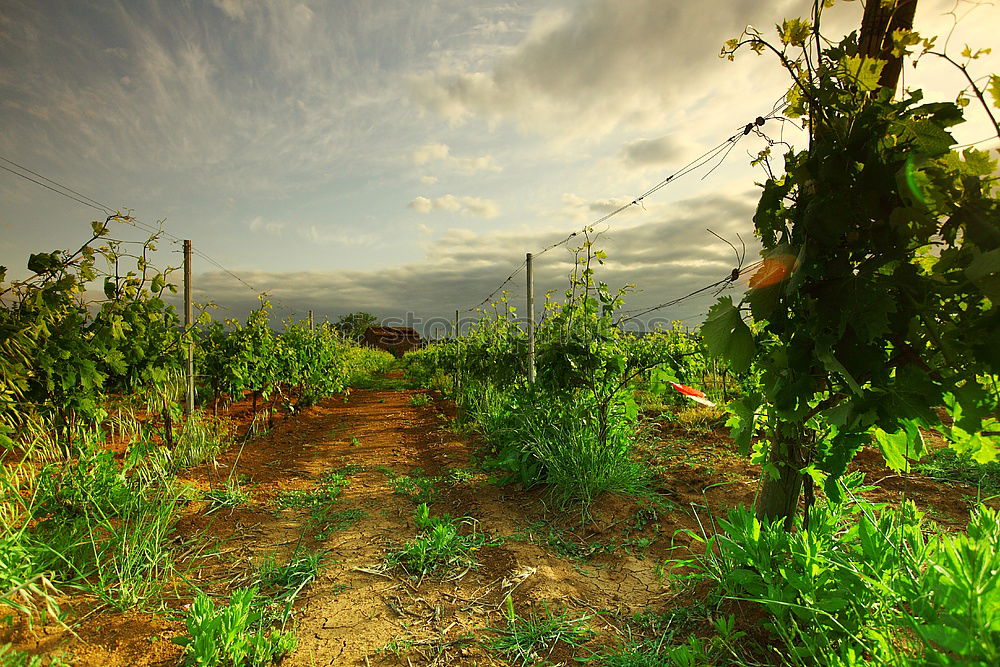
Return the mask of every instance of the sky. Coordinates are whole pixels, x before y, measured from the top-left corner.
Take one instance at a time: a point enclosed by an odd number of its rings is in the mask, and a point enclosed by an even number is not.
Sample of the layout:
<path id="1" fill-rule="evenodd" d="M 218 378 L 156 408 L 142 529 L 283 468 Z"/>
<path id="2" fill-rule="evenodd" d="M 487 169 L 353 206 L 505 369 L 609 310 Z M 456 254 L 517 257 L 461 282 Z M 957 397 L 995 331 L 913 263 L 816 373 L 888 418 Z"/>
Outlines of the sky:
<path id="1" fill-rule="evenodd" d="M 410 321 L 430 334 L 461 309 L 463 319 L 523 261 L 525 252 L 536 252 L 632 200 L 773 107 L 789 84 L 775 59 L 743 52 L 733 63 L 718 57 L 722 43 L 751 24 L 770 34 L 783 18 L 808 15 L 811 0 L 666 0 L 462 0 L 172 1 L 0 0 L 0 155 L 115 209 L 128 209 L 145 225 L 161 225 L 172 238 L 193 240 L 195 300 L 218 304 L 217 317 L 243 316 L 266 290 L 278 316 L 304 317 L 311 308 L 319 321 L 361 309 L 398 322 Z M 763 173 L 749 162 L 763 144 L 751 135 L 728 154 L 670 184 L 596 228 L 608 260 L 597 275 L 614 287 L 634 282 L 626 308 L 648 308 L 722 279 L 735 267 L 740 255 L 706 229 L 746 249 L 745 265 L 758 258 L 751 219 Z M 100 212 L 0 170 L 0 261 L 14 278 L 25 276 L 28 253 L 79 246 Z M 989 3 L 920 0 L 915 27 L 926 34 L 949 34 L 948 51 L 993 46 L 1000 29 L 1000 9 Z M 927 59 L 904 71 L 904 86 L 923 89 L 929 99 L 953 100 L 962 82 L 942 63 Z M 574 256 L 562 245 L 535 260 L 536 294 L 565 290 Z M 838 2 L 823 18 L 826 34 L 837 38 L 860 24 L 861 2 Z M 708 293 L 648 316 L 697 324 L 715 297 Z M 963 143 L 991 136 L 985 116 L 971 105 L 968 123 L 954 134 Z M 806 135 L 792 125 L 772 122 L 764 129 L 800 146 Z M 179 246 L 166 238 L 156 259 L 162 266 L 180 264 Z M 973 74 L 1000 72 L 1000 51 L 973 63 Z M 524 275 L 508 283 L 511 301 L 523 309 Z M 140 240 L 143 230 L 123 225 L 115 235 Z"/>

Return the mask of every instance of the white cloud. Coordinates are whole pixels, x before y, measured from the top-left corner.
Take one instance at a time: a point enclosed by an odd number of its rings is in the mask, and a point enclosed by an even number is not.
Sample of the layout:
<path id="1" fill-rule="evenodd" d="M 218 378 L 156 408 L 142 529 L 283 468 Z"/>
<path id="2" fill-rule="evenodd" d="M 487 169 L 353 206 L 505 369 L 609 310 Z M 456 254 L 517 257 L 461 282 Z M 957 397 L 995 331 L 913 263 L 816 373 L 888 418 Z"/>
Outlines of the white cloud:
<path id="1" fill-rule="evenodd" d="M 463 196 L 459 197 L 451 194 L 446 194 L 433 200 L 423 196 L 419 196 L 410 201 L 407 207 L 421 213 L 429 213 L 433 210 L 444 210 L 454 212 L 459 212 L 463 215 L 477 217 L 490 218 L 497 217 L 500 213 L 499 207 L 496 202 L 490 199 Z"/>
<path id="2" fill-rule="evenodd" d="M 249 229 L 254 232 L 263 233 L 274 236 L 281 236 L 288 225 L 288 221 L 267 220 L 260 216 L 256 216 L 247 222 Z"/>
<path id="3" fill-rule="evenodd" d="M 433 229 L 427 225 L 419 222 L 416 226 L 417 231 L 424 235 L 428 235 L 433 234 Z"/>
<path id="4" fill-rule="evenodd" d="M 450 149 L 446 144 L 427 144 L 419 147 L 413 151 L 412 158 L 415 165 L 422 165 L 435 160 L 444 160 L 448 158 L 450 153 Z"/>
<path id="5" fill-rule="evenodd" d="M 409 202 L 407 207 L 421 213 L 429 213 L 434 207 L 433 201 L 423 196 L 418 196 Z"/>
<path id="6" fill-rule="evenodd" d="M 435 185 L 438 181 L 438 177 L 431 175 L 422 175 L 420 178 L 421 182 L 426 185 Z"/>
<path id="7" fill-rule="evenodd" d="M 367 246 L 375 244 L 379 239 L 375 234 L 360 234 L 350 233 L 342 229 L 314 224 L 309 224 L 298 227 L 297 232 L 301 238 L 311 243 L 327 245 L 355 246 Z"/>
<path id="8" fill-rule="evenodd" d="M 310 243 L 323 245 L 334 244 L 352 246 L 364 246 L 373 245 L 378 239 L 374 234 L 357 234 L 335 226 L 313 223 L 294 223 L 288 220 L 279 220 L 267 219 L 261 216 L 257 216 L 247 221 L 247 227 L 253 232 L 278 237 L 286 237 L 286 231 L 293 231 L 297 237 Z"/>
<path id="9" fill-rule="evenodd" d="M 315 2 L 266 3 L 236 0 L 217 0 L 213 3 L 112 3 L 104 8 L 77 3 L 58 16 L 34 2 L 12 2 L 11 29 L 0 31 L 0 53 L 5 64 L 0 79 L 0 137 L 6 152 L 86 170 L 100 164 L 104 182 L 116 178 L 133 183 L 144 176 L 161 181 L 164 174 L 198 181 L 219 191 L 265 197 L 295 193 L 329 182 L 349 164 L 354 171 L 390 154 L 403 139 L 404 115 L 412 115 L 398 101 L 399 58 L 414 48 L 410 36 L 382 43 L 374 38 L 420 28 L 432 15 L 407 16 L 405 12 L 362 5 L 347 23 L 335 3 Z"/>
<path id="10" fill-rule="evenodd" d="M 246 10 L 242 0 L 213 0 L 213 4 L 230 18 L 237 20 L 243 20 L 246 16 Z"/>
<path id="11" fill-rule="evenodd" d="M 440 209 L 456 212 L 462 208 L 462 205 L 458 197 L 450 194 L 447 194 L 434 200 L 434 207 Z"/>
<path id="12" fill-rule="evenodd" d="M 499 208 L 494 200 L 469 197 L 461 197 L 462 214 L 478 217 L 489 218 L 497 217 L 500 213 Z"/>
<path id="13" fill-rule="evenodd" d="M 492 155 L 485 155 L 474 157 L 461 157 L 452 155 L 449 147 L 445 144 L 436 143 L 421 146 L 414 150 L 411 157 L 414 164 L 423 165 L 433 162 L 442 162 L 448 166 L 466 173 L 472 174 L 481 171 L 499 172 L 502 168 L 496 164 Z"/>
<path id="14" fill-rule="evenodd" d="M 731 88 L 735 70 L 715 58 L 722 43 L 758 17 L 769 23 L 800 3 L 789 0 L 765 4 L 752 0 L 710 0 L 678 3 L 659 0 L 586 0 L 573 4 L 571 11 L 539 12 L 530 30 L 512 52 L 497 59 L 489 71 L 445 69 L 412 77 L 411 90 L 418 103 L 456 123 L 472 115 L 494 120 L 513 119 L 529 130 L 575 136 L 602 136 L 621 123 L 649 126 L 660 122 L 669 109 L 697 95 L 704 96 L 714 88 Z M 713 80 L 705 74 L 719 72 Z"/>

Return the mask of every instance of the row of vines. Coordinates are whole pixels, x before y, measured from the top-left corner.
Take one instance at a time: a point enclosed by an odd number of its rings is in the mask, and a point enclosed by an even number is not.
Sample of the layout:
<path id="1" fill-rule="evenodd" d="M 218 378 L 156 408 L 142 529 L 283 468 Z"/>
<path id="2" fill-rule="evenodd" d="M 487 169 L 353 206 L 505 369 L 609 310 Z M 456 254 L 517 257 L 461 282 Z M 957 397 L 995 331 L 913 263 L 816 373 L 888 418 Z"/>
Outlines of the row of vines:
<path id="1" fill-rule="evenodd" d="M 199 403 L 210 401 L 215 411 L 222 396 L 240 398 L 249 391 L 253 395 L 255 412 L 259 398 L 272 410 L 278 400 L 291 407 L 344 391 L 355 374 L 386 366 L 389 356 L 361 348 L 327 322 L 315 328 L 304 322 L 287 321 L 278 333 L 266 300 L 243 321 L 213 321 L 207 308 L 194 326 L 186 331 L 166 297 L 177 290 L 169 281 L 171 270 L 158 271 L 145 258 L 156 250 L 156 236 L 144 242 L 136 253 L 127 242 L 110 238 L 113 224 L 128 223 L 128 217 L 120 214 L 93 224 L 93 237 L 77 251 L 57 251 L 32 255 L 27 265 L 32 277 L 0 286 L 0 342 L 4 351 L 0 384 L 0 436 L 7 447 L 14 445 L 9 435 L 28 418 L 39 417 L 64 433 L 70 447 L 74 427 L 105 420 L 109 397 L 138 396 L 169 420 L 178 417 L 180 388 L 188 343 L 195 346 L 196 389 Z M 103 292 L 95 295 L 91 286 L 103 283 Z"/>
<path id="2" fill-rule="evenodd" d="M 30 278 L 0 284 L 0 608 L 0 630 L 41 622 L 69 627 L 92 603 L 118 611 L 163 608 L 166 593 L 195 596 L 181 562 L 192 546 L 177 543 L 176 524 L 191 502 L 209 501 L 211 512 L 246 495 L 233 468 L 203 493 L 182 480 L 182 470 L 212 461 L 228 447 L 253 436 L 277 410 L 291 411 L 347 389 L 351 383 L 392 363 L 391 354 L 360 347 L 327 322 L 317 327 L 290 321 L 277 331 L 266 300 L 244 321 L 212 321 L 207 308 L 193 327 L 185 329 L 170 302 L 171 271 L 154 269 L 147 259 L 156 250 L 156 236 L 136 245 L 112 238 L 115 227 L 130 220 L 121 214 L 93 223 L 93 236 L 77 250 L 33 254 L 28 263 Z M 291 615 L 291 602 L 279 614 L 247 590 L 243 592 L 244 625 L 232 640 L 246 643 L 242 648 L 200 644 L 192 649 L 215 658 L 198 664 L 227 664 L 228 659 L 266 665 L 295 648 L 295 634 L 283 630 Z M 238 434 L 219 406 L 251 396 L 255 419 L 245 434 Z M 187 416 L 182 411 L 187 348 L 194 344 L 197 409 Z M 12 652 L 0 642 L 0 664 L 41 665 L 40 658 Z M 197 614 L 213 610 L 203 593 L 190 623 L 195 633 Z M 65 607 L 72 591 L 75 616 Z M 44 664 L 64 664 L 54 657 Z"/>

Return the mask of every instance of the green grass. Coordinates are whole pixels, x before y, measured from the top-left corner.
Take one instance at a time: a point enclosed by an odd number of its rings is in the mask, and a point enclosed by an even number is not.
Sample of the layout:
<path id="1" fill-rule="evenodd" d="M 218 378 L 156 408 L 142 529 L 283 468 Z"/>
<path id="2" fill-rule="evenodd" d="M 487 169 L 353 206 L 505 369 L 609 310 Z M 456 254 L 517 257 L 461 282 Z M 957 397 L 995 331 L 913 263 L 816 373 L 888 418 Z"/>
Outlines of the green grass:
<path id="1" fill-rule="evenodd" d="M 299 589 L 314 580 L 318 575 L 325 553 L 321 551 L 302 551 L 296 550 L 292 555 L 287 563 L 281 564 L 273 557 L 266 560 L 260 568 L 259 581 L 262 586 L 287 590 Z"/>
<path id="2" fill-rule="evenodd" d="M 293 603 L 303 589 L 318 577 L 325 555 L 324 551 L 308 551 L 297 547 L 286 563 L 280 563 L 273 555 L 261 564 L 258 579 L 259 585 L 270 593 L 266 604 L 271 611 L 264 616 L 284 624 L 291 615 Z"/>
<path id="3" fill-rule="evenodd" d="M 407 475 L 391 477 L 395 493 L 409 498 L 416 503 L 430 503 L 437 499 L 439 493 L 435 485 L 439 478 L 425 476 L 421 468 L 415 468 Z"/>
<path id="4" fill-rule="evenodd" d="M 334 510 L 328 506 L 325 509 L 315 514 L 314 519 L 318 528 L 315 539 L 324 540 L 334 533 L 340 531 L 345 530 L 351 526 L 367 517 L 367 513 L 360 509 L 354 508 L 350 508 L 342 510 Z"/>
<path id="5" fill-rule="evenodd" d="M 978 463 L 969 456 L 959 454 L 949 448 L 933 450 L 922 460 L 914 465 L 914 470 L 923 474 L 946 481 L 967 484 L 978 488 L 983 496 L 994 496 L 1000 494 L 1000 460 L 984 464 Z"/>
<path id="6" fill-rule="evenodd" d="M 473 482 L 479 474 L 476 470 L 469 468 L 453 467 L 447 469 L 442 477 L 443 480 L 451 486 L 457 486 Z"/>
<path id="7" fill-rule="evenodd" d="M 727 412 L 723 408 L 698 405 L 686 405 L 678 407 L 673 407 L 663 412 L 660 416 L 663 421 L 678 427 L 690 435 L 709 433 L 725 426 Z"/>
<path id="8" fill-rule="evenodd" d="M 351 386 L 355 388 L 379 391 L 402 391 L 407 389 L 410 385 L 406 379 L 402 378 L 391 378 L 380 375 L 372 375 L 370 376 L 352 379 Z"/>
<path id="9" fill-rule="evenodd" d="M 0 666 L 5 667 L 68 667 L 72 663 L 64 662 L 61 656 L 55 655 L 44 656 L 38 655 L 32 655 L 24 652 L 13 650 L 10 644 L 0 645 Z"/>
<path id="10" fill-rule="evenodd" d="M 641 612 L 634 615 L 628 631 L 627 639 L 617 649 L 601 651 L 595 658 L 601 664 L 610 667 L 699 667 L 703 665 L 726 664 L 747 664 L 737 653 L 735 645 L 743 637 L 743 633 L 735 631 L 735 619 L 731 616 L 721 616 L 712 621 L 712 614 L 715 607 L 704 602 L 699 602 L 690 606 L 678 608 L 663 614 Z M 693 631 L 710 626 L 714 631 L 714 636 L 707 638 L 694 637 Z"/>
<path id="11" fill-rule="evenodd" d="M 238 482 L 231 481 L 227 481 L 223 487 L 211 489 L 204 494 L 206 499 L 210 501 L 210 506 L 206 514 L 212 513 L 221 509 L 232 508 L 246 504 L 249 500 L 249 494 L 241 488 Z"/>
<path id="12" fill-rule="evenodd" d="M 406 654 L 413 647 L 414 642 L 410 640 L 403 640 L 393 639 L 388 642 L 374 651 L 374 656 L 390 654 L 398 658 Z"/>
<path id="13" fill-rule="evenodd" d="M 430 404 L 432 400 L 427 394 L 419 393 L 419 394 L 410 395 L 409 402 L 410 405 L 416 407 L 422 407 Z"/>
<path id="14" fill-rule="evenodd" d="M 431 572 L 443 572 L 472 567 L 476 564 L 474 553 L 488 542 L 487 536 L 477 530 L 477 522 L 471 518 L 454 519 L 448 516 L 440 517 L 431 517 L 427 504 L 421 504 L 415 511 L 414 520 L 419 533 L 417 537 L 404 545 L 400 550 L 390 553 L 386 558 L 386 566 L 391 567 L 401 567 L 410 574 L 424 575 Z"/>
<path id="15" fill-rule="evenodd" d="M 349 484 L 348 476 L 364 470 L 362 466 L 346 466 L 326 472 L 312 489 L 290 491 L 279 494 L 277 501 L 278 507 L 305 510 L 309 513 L 309 524 L 316 532 L 317 539 L 326 539 L 334 532 L 345 529 L 367 516 L 362 510 L 353 508 L 336 510 L 343 488 Z"/>
<path id="16" fill-rule="evenodd" d="M 552 496 L 558 506 L 580 505 L 584 513 L 597 496 L 605 492 L 638 494 L 648 487 L 648 473 L 632 457 L 635 426 L 623 419 L 609 420 L 605 441 L 601 443 L 591 401 L 579 398 L 563 400 L 533 400 L 529 395 L 510 414 L 502 415 L 501 431 L 503 444 L 508 446 L 507 465 L 525 471 L 538 466 L 538 471 L 522 476 L 521 482 L 527 486 L 534 479 L 549 484 Z"/>
<path id="17" fill-rule="evenodd" d="M 547 659 L 559 641 L 572 648 L 580 647 L 596 634 L 587 624 L 588 616 L 571 616 L 566 609 L 558 613 L 554 613 L 547 609 L 541 615 L 531 611 L 526 618 L 515 614 L 512 600 L 508 594 L 505 603 L 506 627 L 489 629 L 497 636 L 486 641 L 486 646 L 492 650 L 503 655 L 506 660 L 518 665 L 539 665 L 550 664 Z"/>
<path id="18" fill-rule="evenodd" d="M 169 540 L 184 493 L 183 487 L 167 477 L 132 475 L 106 450 L 79 454 L 77 460 L 46 466 L 31 480 L 2 484 L 0 501 L 10 522 L 0 528 L 0 587 L 21 586 L 49 612 L 54 611 L 46 599 L 53 580 L 76 585 L 96 596 L 100 601 L 118 610 L 161 606 L 160 593 L 174 571 L 174 554 Z M 32 614 L 40 605 L 33 603 L 16 610 Z M 19 491 L 26 486 L 34 488 L 27 499 Z"/>
<path id="19" fill-rule="evenodd" d="M 221 422 L 196 413 L 177 429 L 173 451 L 147 438 L 143 428 L 131 418 L 111 424 L 118 437 L 130 439 L 122 461 L 106 449 L 104 428 L 83 428 L 74 439 L 72 458 L 61 457 L 53 464 L 38 459 L 19 467 L 5 466 L 0 473 L 0 608 L 22 615 L 30 624 L 37 615 L 49 621 L 61 622 L 62 614 L 55 602 L 61 589 L 76 588 L 115 610 L 161 610 L 165 585 L 176 575 L 176 546 L 171 538 L 181 505 L 203 495 L 173 478 L 178 469 L 213 459 L 229 442 L 230 430 Z M 237 503 L 238 489 L 234 485 L 208 492 L 209 500 L 219 506 Z"/>

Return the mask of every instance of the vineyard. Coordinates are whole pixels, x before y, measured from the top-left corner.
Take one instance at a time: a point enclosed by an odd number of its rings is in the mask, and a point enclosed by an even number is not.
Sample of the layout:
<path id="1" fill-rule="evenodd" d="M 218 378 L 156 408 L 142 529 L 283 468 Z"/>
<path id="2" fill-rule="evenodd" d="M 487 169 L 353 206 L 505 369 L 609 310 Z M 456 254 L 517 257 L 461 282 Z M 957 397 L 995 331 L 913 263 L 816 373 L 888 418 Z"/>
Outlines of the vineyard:
<path id="1" fill-rule="evenodd" d="M 209 303 L 186 325 L 175 309 L 176 274 L 151 264 L 160 233 L 136 244 L 117 236 L 133 219 L 121 211 L 95 222 L 78 248 L 32 254 L 23 280 L 0 280 L 0 666 L 87 665 L 607 665 L 613 667 L 728 665 L 1000 665 L 1000 207 L 997 162 L 987 151 L 957 145 L 950 132 L 974 113 L 986 114 L 999 139 L 1000 78 L 969 75 L 981 51 L 954 58 L 895 12 L 836 43 L 823 37 L 819 2 L 810 20 L 785 20 L 773 40 L 751 27 L 722 48 L 730 60 L 746 51 L 774 57 L 791 79 L 779 112 L 745 126 L 768 141 L 754 161 L 766 172 L 752 225 L 763 249 L 744 293 L 735 292 L 742 269 L 711 286 L 717 301 L 695 332 L 678 323 L 638 335 L 623 327 L 634 286 L 610 287 L 600 275 L 607 258 L 593 225 L 566 239 L 574 263 L 563 294 L 548 294 L 529 331 L 517 297 L 503 290 L 480 306 L 472 326 L 398 357 L 361 343 L 368 320 L 358 312 L 335 323 L 276 319 L 266 296 L 245 319 L 219 320 Z M 960 76 L 957 102 L 925 102 L 920 91 L 894 92 L 904 60 L 946 59 Z M 795 124 L 807 131 L 801 147 L 765 135 L 766 123 Z M 194 410 L 185 409 L 188 382 L 194 383 Z"/>

